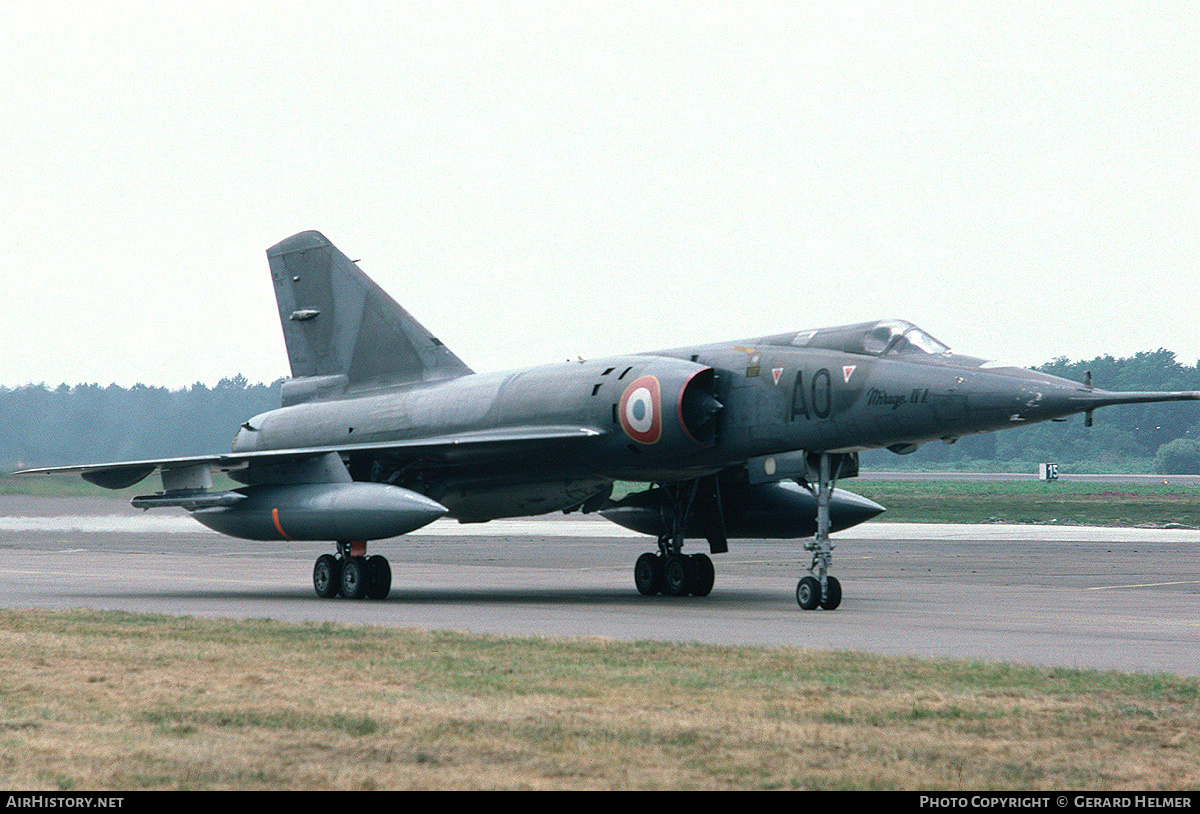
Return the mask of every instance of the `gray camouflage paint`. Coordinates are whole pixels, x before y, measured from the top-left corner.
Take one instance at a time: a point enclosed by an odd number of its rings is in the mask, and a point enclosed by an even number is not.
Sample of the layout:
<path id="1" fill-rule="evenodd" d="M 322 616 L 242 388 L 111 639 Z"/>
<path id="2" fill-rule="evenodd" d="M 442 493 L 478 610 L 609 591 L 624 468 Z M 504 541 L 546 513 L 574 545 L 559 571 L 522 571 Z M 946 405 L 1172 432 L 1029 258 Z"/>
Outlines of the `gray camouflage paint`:
<path id="1" fill-rule="evenodd" d="M 142 499 L 145 506 L 178 505 L 197 512 L 197 518 L 235 536 L 281 535 L 296 539 L 326 539 L 337 528 L 348 529 L 344 538 L 366 539 L 403 533 L 444 513 L 467 522 L 561 510 L 608 508 L 604 515 L 622 523 L 621 504 L 605 503 L 614 480 L 672 484 L 716 475 L 726 493 L 742 502 L 730 536 L 811 536 L 812 508 L 788 489 L 750 490 L 749 484 L 809 478 L 804 454 L 836 452 L 847 475 L 856 472 L 855 452 L 878 447 L 908 452 L 919 444 L 1050 420 L 1114 404 L 1197 399 L 1197 392 L 1122 394 L 950 352 L 906 322 L 868 323 L 503 372 L 476 375 L 318 232 L 303 232 L 267 250 L 293 376 L 283 387 L 283 407 L 251 418 L 237 433 L 231 454 L 34 470 L 40 472 L 74 471 L 104 486 L 127 486 L 159 469 L 176 488 Z M 386 484 L 397 489 L 387 508 L 372 509 L 369 494 L 338 500 L 339 487 L 350 482 Z M 881 510 L 837 489 L 833 506 L 850 526 Z M 233 493 L 209 494 L 203 481 L 210 469 L 223 470 L 249 487 Z M 275 501 L 278 515 L 309 516 L 309 526 L 284 535 L 277 515 L 268 526 L 263 513 Z M 656 498 L 647 492 L 624 506 L 641 519 L 628 521 L 643 529 Z M 755 519 L 755 502 L 778 507 Z M 299 496 L 295 484 L 325 484 Z M 378 524 L 372 512 L 391 518 Z"/>

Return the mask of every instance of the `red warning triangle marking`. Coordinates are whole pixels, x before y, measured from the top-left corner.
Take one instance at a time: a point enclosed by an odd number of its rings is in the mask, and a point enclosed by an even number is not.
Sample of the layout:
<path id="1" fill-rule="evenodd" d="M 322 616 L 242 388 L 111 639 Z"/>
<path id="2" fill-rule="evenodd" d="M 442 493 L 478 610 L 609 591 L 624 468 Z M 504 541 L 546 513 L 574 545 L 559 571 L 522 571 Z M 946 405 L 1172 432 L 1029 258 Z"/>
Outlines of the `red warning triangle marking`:
<path id="1" fill-rule="evenodd" d="M 777 386 L 784 368 L 773 368 L 771 372 L 774 380 L 774 382 Z"/>
<path id="2" fill-rule="evenodd" d="M 850 379 L 852 374 L 856 368 L 856 366 L 851 365 L 849 366 L 843 366 L 843 370 L 844 382 L 848 383 Z"/>

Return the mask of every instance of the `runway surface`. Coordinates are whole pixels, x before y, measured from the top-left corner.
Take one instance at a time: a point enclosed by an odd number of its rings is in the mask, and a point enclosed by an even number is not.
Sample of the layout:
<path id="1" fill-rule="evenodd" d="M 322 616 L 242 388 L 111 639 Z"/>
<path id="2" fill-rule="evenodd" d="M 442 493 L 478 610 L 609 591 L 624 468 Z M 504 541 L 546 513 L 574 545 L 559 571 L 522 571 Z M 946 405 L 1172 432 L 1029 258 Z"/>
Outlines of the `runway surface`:
<path id="1" fill-rule="evenodd" d="M 575 515 L 465 526 L 441 521 L 404 538 L 372 544 L 371 553 L 385 554 L 392 563 L 393 589 L 386 601 L 319 600 L 310 587 L 313 560 L 332 547 L 318 543 L 258 543 L 233 540 L 202 528 L 179 510 L 142 514 L 121 500 L 0 497 L 0 606 L 117 609 L 196 616 L 325 621 L 521 635 L 576 636 L 771 645 L 1200 675 L 1200 531 L 1031 526 L 947 526 L 871 522 L 835 536 L 834 573 L 842 582 L 845 598 L 837 611 L 799 611 L 794 586 L 809 562 L 800 541 L 731 541 L 731 553 L 715 556 L 717 587 L 706 598 L 642 598 L 633 587 L 632 562 L 654 542 L 600 519 Z"/>

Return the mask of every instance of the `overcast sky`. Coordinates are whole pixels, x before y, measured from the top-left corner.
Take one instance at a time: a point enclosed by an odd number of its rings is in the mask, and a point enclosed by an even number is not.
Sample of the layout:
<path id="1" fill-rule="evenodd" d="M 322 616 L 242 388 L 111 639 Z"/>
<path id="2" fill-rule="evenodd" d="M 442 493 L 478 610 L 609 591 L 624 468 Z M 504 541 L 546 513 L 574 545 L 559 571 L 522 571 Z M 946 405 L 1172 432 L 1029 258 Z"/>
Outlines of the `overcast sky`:
<path id="1" fill-rule="evenodd" d="M 8 0 L 0 5 L 0 299 L 7 304 L 0 384 L 86 382 L 180 386 L 242 373 L 255 382 L 289 373 L 264 251 L 301 229 L 320 230 L 477 371 L 495 370 L 882 318 L 908 318 L 957 350 L 1026 365 L 1167 347 L 1188 365 L 1200 358 L 1200 3 L 1049 2 L 537 3 L 63 2 Z"/>

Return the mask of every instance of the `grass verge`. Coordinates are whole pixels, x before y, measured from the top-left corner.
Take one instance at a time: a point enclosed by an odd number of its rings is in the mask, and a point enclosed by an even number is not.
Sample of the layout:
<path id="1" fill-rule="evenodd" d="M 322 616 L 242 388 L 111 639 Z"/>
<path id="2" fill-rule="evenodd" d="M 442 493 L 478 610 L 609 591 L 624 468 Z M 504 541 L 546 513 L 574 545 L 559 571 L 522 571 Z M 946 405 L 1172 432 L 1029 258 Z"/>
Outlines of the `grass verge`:
<path id="1" fill-rule="evenodd" d="M 901 658 L 780 648 L 498 637 L 260 620 L 228 621 L 91 611 L 0 611 L 0 764 L 8 788 L 61 790 L 230 789 L 1174 789 L 1200 787 L 1200 681 L 1190 678 Z"/>
<path id="2" fill-rule="evenodd" d="M 956 481 L 952 479 L 942 481 L 882 481 L 848 480 L 838 485 L 883 504 L 889 510 L 878 519 L 893 522 L 959 523 L 1023 523 L 1116 526 L 1200 528 L 1200 489 L 1188 485 L 1078 482 L 1004 481 L 992 482 Z"/>

